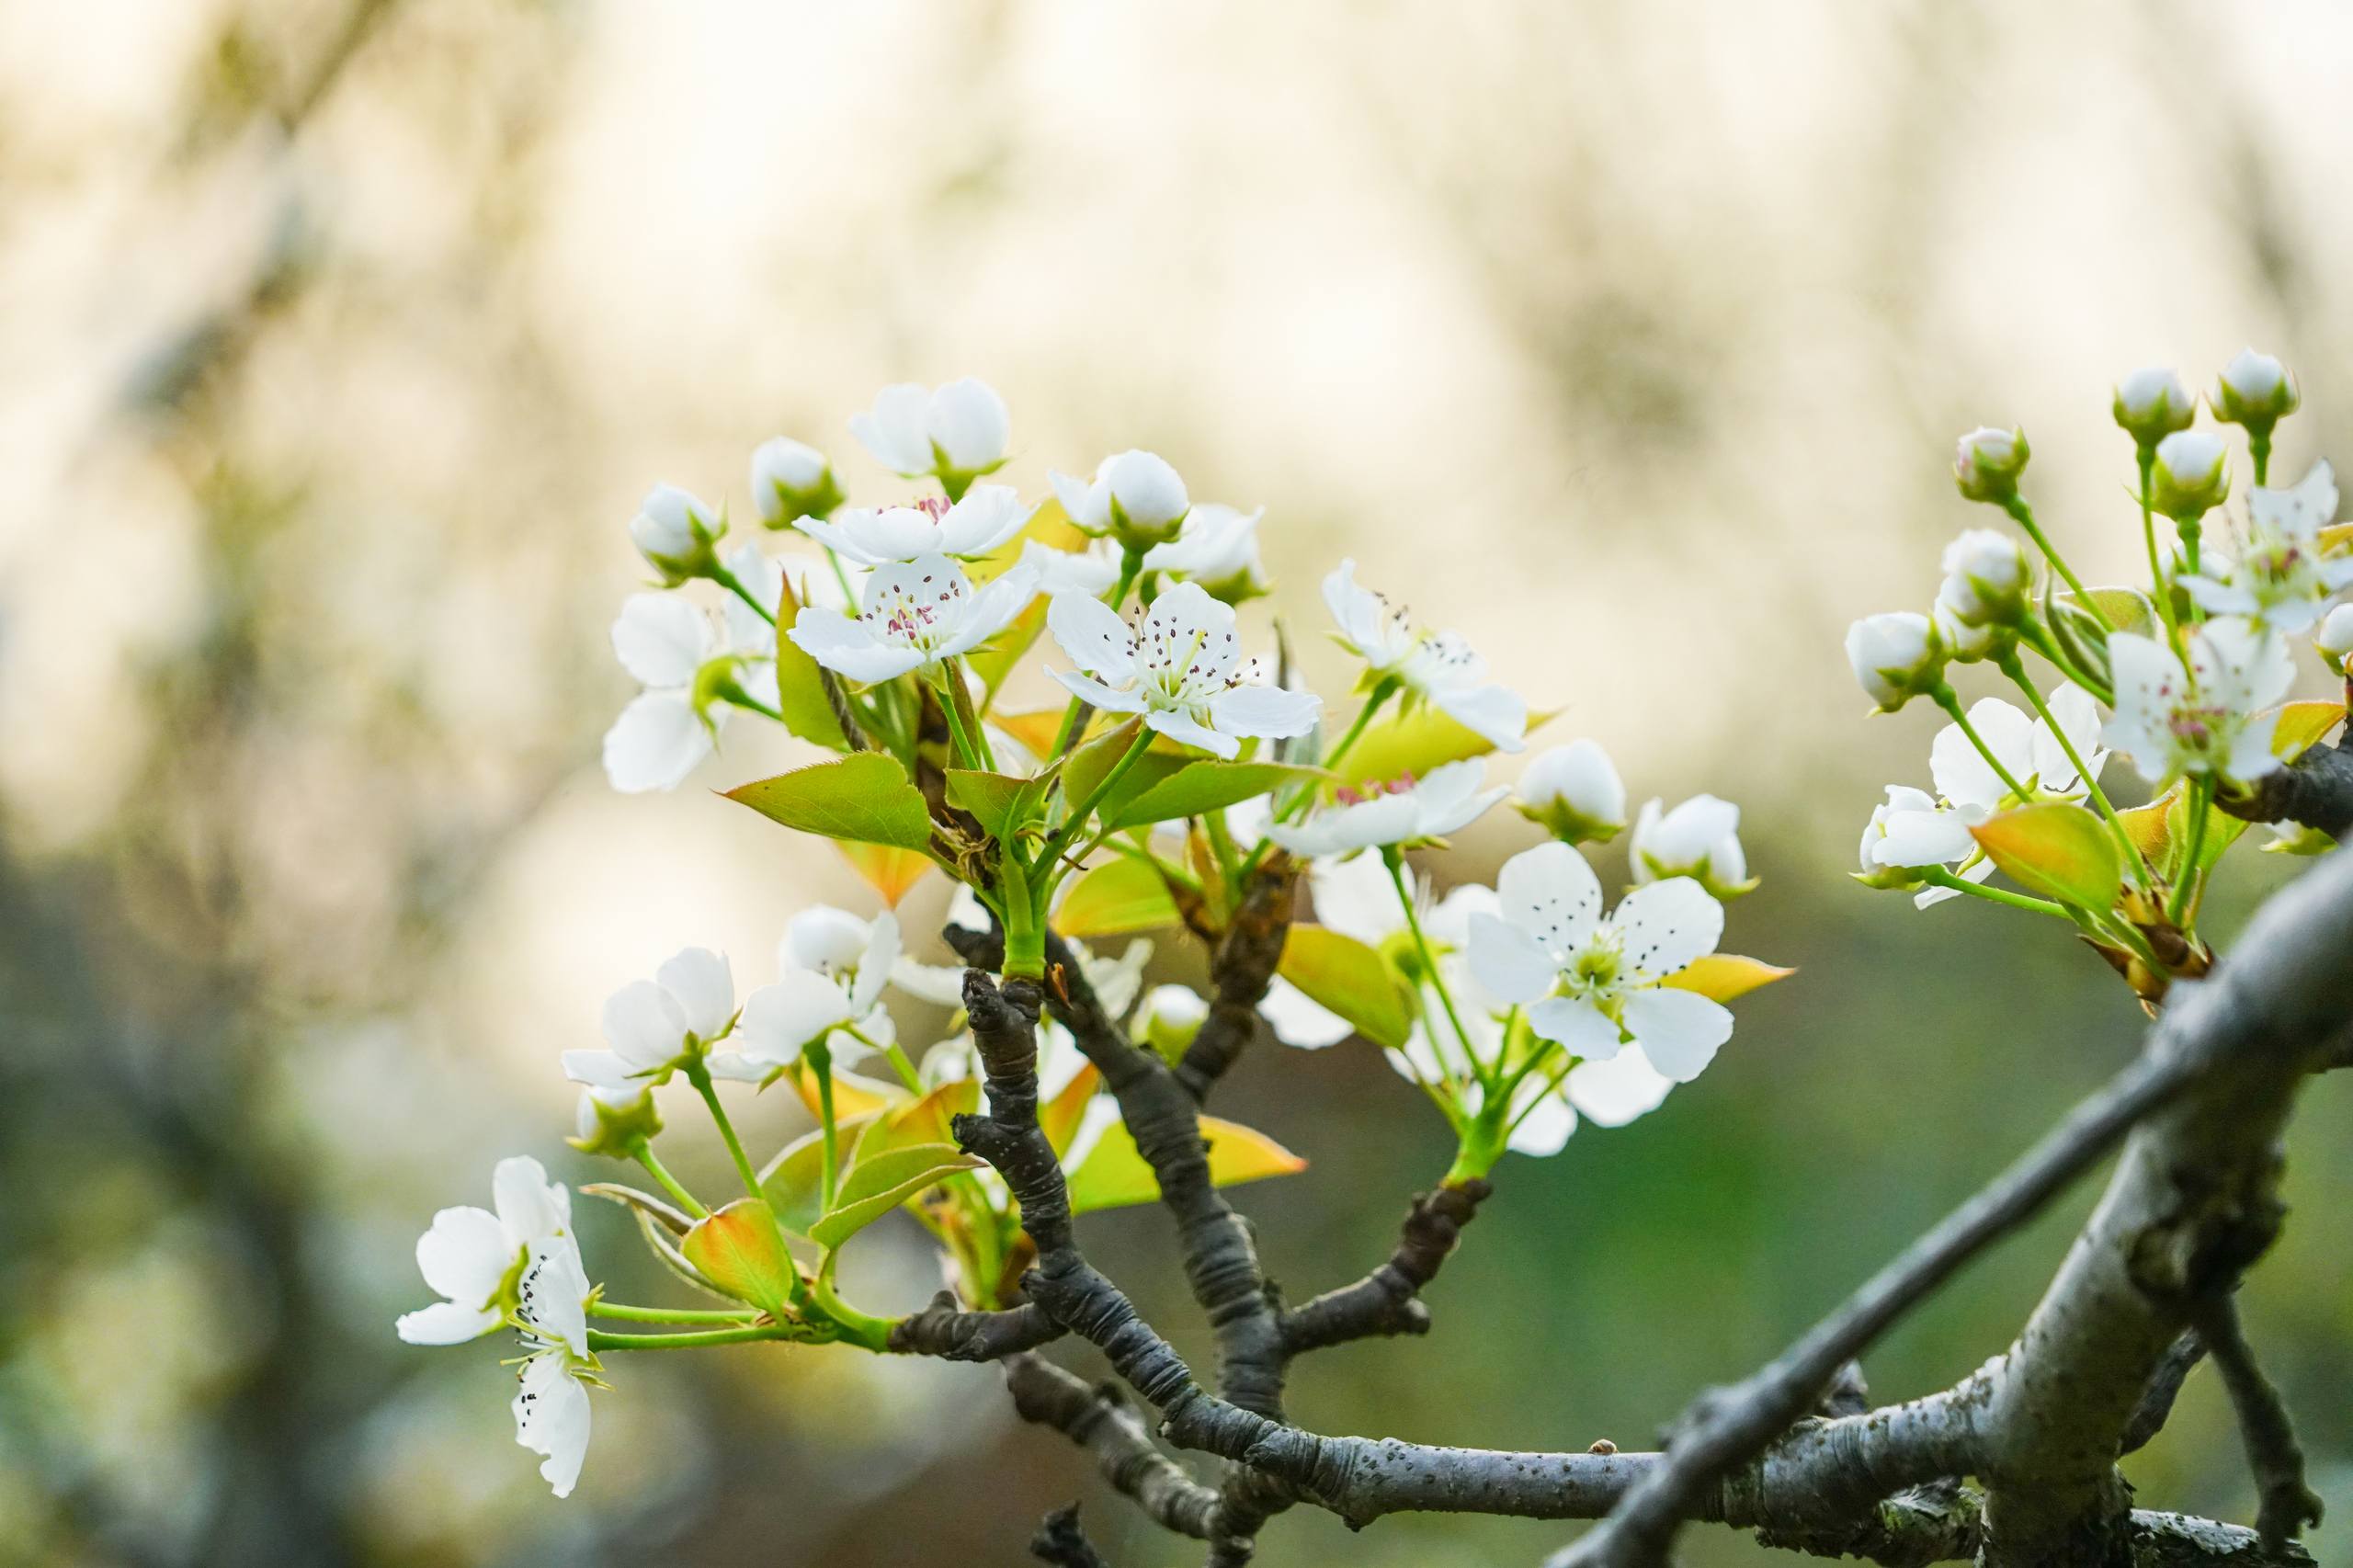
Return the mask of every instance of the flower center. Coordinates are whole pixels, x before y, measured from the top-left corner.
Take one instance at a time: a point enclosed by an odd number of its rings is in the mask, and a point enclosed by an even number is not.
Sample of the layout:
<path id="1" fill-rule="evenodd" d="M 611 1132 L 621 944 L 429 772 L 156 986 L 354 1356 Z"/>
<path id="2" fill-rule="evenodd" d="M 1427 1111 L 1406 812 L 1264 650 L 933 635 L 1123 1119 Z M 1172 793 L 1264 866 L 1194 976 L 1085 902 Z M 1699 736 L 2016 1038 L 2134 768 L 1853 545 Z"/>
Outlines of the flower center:
<path id="1" fill-rule="evenodd" d="M 861 613 L 861 620 L 881 640 L 928 653 L 949 639 L 960 621 L 968 586 L 961 579 L 927 574 L 915 577 L 876 577 L 869 603 Z"/>
<path id="2" fill-rule="evenodd" d="M 1561 975 L 1569 994 L 1598 1001 L 1615 993 L 1622 977 L 1622 937 L 1616 927 L 1606 923 L 1597 926 L 1571 956 Z"/>

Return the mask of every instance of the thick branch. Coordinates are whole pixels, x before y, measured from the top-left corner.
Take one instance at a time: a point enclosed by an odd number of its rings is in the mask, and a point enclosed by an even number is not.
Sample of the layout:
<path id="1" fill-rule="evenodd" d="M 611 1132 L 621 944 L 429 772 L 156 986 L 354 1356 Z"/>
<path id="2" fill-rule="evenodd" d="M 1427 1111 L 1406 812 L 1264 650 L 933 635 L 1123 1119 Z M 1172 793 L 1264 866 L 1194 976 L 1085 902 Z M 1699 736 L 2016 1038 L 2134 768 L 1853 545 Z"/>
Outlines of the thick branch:
<path id="1" fill-rule="evenodd" d="M 1174 1070 L 1174 1077 L 1198 1105 L 1256 1036 L 1258 1008 L 1269 987 L 1288 936 L 1295 903 L 1296 876 L 1288 858 L 1277 853 L 1253 879 L 1221 938 L 1211 964 L 1212 994 L 1208 1016 Z"/>
<path id="2" fill-rule="evenodd" d="M 1111 1385 L 1096 1386 L 1039 1357 L 1023 1354 L 1007 1358 L 1004 1372 L 1017 1412 L 1026 1420 L 1058 1430 L 1092 1456 L 1106 1481 L 1165 1528 L 1196 1540 L 1209 1539 L 1219 1505 L 1218 1492 L 1193 1481 L 1176 1461 L 1161 1452 L 1132 1406 Z"/>
<path id="3" fill-rule="evenodd" d="M 1360 1280 L 1321 1295 L 1283 1314 L 1281 1326 L 1284 1352 L 1295 1355 L 1367 1336 L 1426 1334 L 1430 1318 L 1417 1293 L 1432 1280 L 1493 1187 L 1483 1180 L 1475 1180 L 1415 1196 L 1402 1226 L 1399 1243 L 1389 1259 Z"/>
<path id="4" fill-rule="evenodd" d="M 2213 1359 L 2232 1399 L 2260 1498 L 2256 1528 L 2267 1546 L 2276 1549 L 2295 1537 L 2305 1525 L 2317 1525 L 2323 1517 L 2323 1503 L 2306 1483 L 2304 1457 L 2280 1394 L 2262 1370 L 2245 1337 L 2234 1298 L 2220 1295 L 2200 1305 L 2197 1314 L 2200 1335 L 2211 1346 Z"/>
<path id="5" fill-rule="evenodd" d="M 1035 1349 L 1063 1335 L 1067 1332 L 1033 1302 L 1001 1311 L 965 1311 L 952 1292 L 942 1291 L 923 1310 L 902 1320 L 892 1331 L 889 1347 L 895 1352 L 931 1356 L 952 1360 L 988 1361 Z"/>
<path id="6" fill-rule="evenodd" d="M 2353 825 L 2353 751 L 2342 738 L 2336 745 L 2313 745 L 2293 761 L 2257 781 L 2246 796 L 2235 800 L 2219 792 L 2214 804 L 2226 813 L 2254 823 L 2290 821 L 2321 831 L 2343 841 Z"/>

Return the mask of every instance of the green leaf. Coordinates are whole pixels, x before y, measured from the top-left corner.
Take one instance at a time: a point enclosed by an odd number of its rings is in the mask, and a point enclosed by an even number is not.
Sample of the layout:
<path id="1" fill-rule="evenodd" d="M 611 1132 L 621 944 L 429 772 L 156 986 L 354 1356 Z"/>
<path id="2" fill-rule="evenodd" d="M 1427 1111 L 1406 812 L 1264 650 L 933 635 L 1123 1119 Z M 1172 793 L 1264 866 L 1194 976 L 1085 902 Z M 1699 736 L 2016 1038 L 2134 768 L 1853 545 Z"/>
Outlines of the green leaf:
<path id="1" fill-rule="evenodd" d="M 1445 763 L 1487 755 L 1495 749 L 1494 744 L 1432 706 L 1424 703 L 1406 712 L 1392 712 L 1370 724 L 1334 771 L 1330 788 L 1353 787 L 1369 782 L 1386 782 L 1409 775 L 1418 778 Z M 1553 715 L 1530 713 L 1528 727 L 1531 733 Z"/>
<path id="2" fill-rule="evenodd" d="M 1754 958 L 1733 954 L 1714 953 L 1703 956 L 1660 983 L 1668 987 L 1690 991 L 1722 1004 L 1794 973 L 1794 969 L 1770 965 Z"/>
<path id="3" fill-rule="evenodd" d="M 740 786 L 723 793 L 784 825 L 835 839 L 885 845 L 910 850 L 926 850 L 934 830 L 924 800 L 895 759 L 880 752 L 860 752 Z"/>
<path id="4" fill-rule="evenodd" d="M 981 1080 L 968 1077 L 941 1085 L 918 1098 L 900 1104 L 870 1121 L 857 1142 L 853 1159 L 861 1166 L 892 1151 L 922 1144 L 953 1144 L 952 1120 L 955 1116 L 977 1112 L 981 1095 Z"/>
<path id="5" fill-rule="evenodd" d="M 1133 744 L 1141 722 L 1131 718 L 1077 746 L 1070 754 L 1061 775 L 1064 798 L 1074 803 L 1089 796 Z"/>
<path id="6" fill-rule="evenodd" d="M 2122 871 L 2117 845 L 2092 812 L 2070 802 L 2031 804 L 1995 816 L 1971 830 L 1995 866 L 2026 890 L 2097 913 L 2112 908 L 2120 893 Z"/>
<path id="7" fill-rule="evenodd" d="M 683 1256 L 706 1279 L 722 1291 L 779 1317 L 789 1312 L 791 1283 L 798 1270 L 783 1245 L 766 1204 L 745 1197 L 696 1222 L 680 1245 Z"/>
<path id="8" fill-rule="evenodd" d="M 1156 1178 L 1123 1123 L 1110 1123 L 1067 1178 L 1071 1205 L 1074 1213 L 1154 1202 L 1161 1197 Z M 1201 1134 L 1207 1144 L 1211 1184 L 1222 1187 L 1304 1170 L 1307 1162 L 1259 1131 L 1206 1115 L 1199 1119 Z"/>
<path id="9" fill-rule="evenodd" d="M 946 794 L 950 804 L 971 813 L 989 836 L 1001 841 L 1007 837 L 1008 822 L 1029 780 L 1018 777 L 976 770 L 951 768 L 946 770 Z"/>
<path id="10" fill-rule="evenodd" d="M 904 1201 L 949 1175 L 978 1167 L 982 1162 L 959 1151 L 953 1144 L 926 1143 L 893 1149 L 852 1168 L 836 1195 L 835 1207 L 812 1227 L 809 1237 L 820 1246 L 830 1251 Z"/>
<path id="11" fill-rule="evenodd" d="M 1089 869 L 1070 884 L 1055 913 L 1054 925 L 1065 936 L 1086 938 L 1131 933 L 1176 924 L 1180 915 L 1165 880 L 1154 865 L 1123 856 Z"/>
<path id="12" fill-rule="evenodd" d="M 1412 1018 L 1405 997 L 1388 966 L 1373 949 L 1354 938 L 1322 926 L 1292 925 L 1277 968 L 1279 974 L 1316 1002 L 1347 1020 L 1367 1038 L 1384 1047 L 1403 1048 L 1410 1030 Z"/>
<path id="13" fill-rule="evenodd" d="M 2089 589 L 2086 596 L 2080 596 L 2070 590 L 2054 595 L 2057 603 L 2075 607 L 2087 605 L 2104 618 L 2114 631 L 2148 636 L 2158 626 L 2154 604 L 2144 592 L 2130 586 L 2102 586 Z"/>
<path id="14" fill-rule="evenodd" d="M 786 635 L 797 617 L 801 607 L 789 574 L 784 581 L 779 608 L 776 661 L 780 711 L 787 728 L 797 736 L 836 751 L 847 751 L 849 744 L 825 691 L 824 678 L 815 661 Z"/>
<path id="15" fill-rule="evenodd" d="M 1202 814 L 1262 795 L 1285 783 L 1319 777 L 1317 770 L 1271 762 L 1236 762 L 1205 759 L 1188 763 L 1120 803 L 1108 819 L 1111 827 L 1125 828 Z"/>
<path id="16" fill-rule="evenodd" d="M 823 1129 L 814 1129 L 786 1145 L 759 1174 L 763 1194 L 781 1224 L 793 1234 L 806 1236 L 822 1213 Z M 837 1162 L 844 1160 L 880 1117 L 872 1113 L 837 1120 Z"/>

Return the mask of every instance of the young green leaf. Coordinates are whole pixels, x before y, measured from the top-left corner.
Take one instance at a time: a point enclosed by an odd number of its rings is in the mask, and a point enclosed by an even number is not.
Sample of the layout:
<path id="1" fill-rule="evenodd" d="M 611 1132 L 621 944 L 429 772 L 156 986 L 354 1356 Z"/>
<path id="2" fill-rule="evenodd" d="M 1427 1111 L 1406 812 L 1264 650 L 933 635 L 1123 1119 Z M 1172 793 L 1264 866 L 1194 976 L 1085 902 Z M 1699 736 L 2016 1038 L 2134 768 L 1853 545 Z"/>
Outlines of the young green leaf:
<path id="1" fill-rule="evenodd" d="M 1370 724 L 1334 771 L 1326 790 L 1393 780 L 1407 776 L 1418 778 L 1447 763 L 1489 754 L 1495 744 L 1432 706 L 1423 705 L 1407 713 L 1390 712 Z M 1530 713 L 1527 728 L 1531 733 L 1552 715 Z"/>
<path id="2" fill-rule="evenodd" d="M 1699 994 L 1721 1004 L 1795 973 L 1794 969 L 1770 965 L 1753 958 L 1733 954 L 1717 953 L 1702 956 L 1681 971 L 1665 978 L 1661 984 Z"/>
<path id="3" fill-rule="evenodd" d="M 884 845 L 918 852 L 928 847 L 934 831 L 923 799 L 895 759 L 880 752 L 862 752 L 745 784 L 723 793 L 784 825 L 835 839 Z"/>
<path id="4" fill-rule="evenodd" d="M 1188 763 L 1121 802 L 1108 816 L 1109 825 L 1119 829 L 1202 814 L 1254 798 L 1284 784 L 1318 777 L 1317 770 L 1271 762 L 1236 762 L 1205 759 Z"/>
<path id="5" fill-rule="evenodd" d="M 1055 925 L 1065 936 L 1086 938 L 1131 933 L 1176 924 L 1180 915 L 1164 878 L 1154 867 L 1142 860 L 1122 857 L 1089 869 L 1072 882 L 1056 913 Z"/>
<path id="6" fill-rule="evenodd" d="M 1402 1049 L 1411 1028 L 1412 1017 L 1403 991 L 1379 953 L 1362 942 L 1324 926 L 1295 924 L 1289 931 L 1277 971 L 1313 1000 L 1347 1021 L 1375 1044 Z"/>
<path id="7" fill-rule="evenodd" d="M 778 631 L 775 661 L 779 692 L 779 710 L 790 733 L 835 751 L 847 751 L 849 744 L 824 686 L 824 678 L 814 660 L 786 635 L 799 613 L 800 602 L 788 574 L 783 584 L 778 613 Z"/>
<path id="8" fill-rule="evenodd" d="M 959 1151 L 953 1144 L 927 1143 L 893 1149 L 853 1167 L 837 1193 L 835 1208 L 815 1222 L 809 1233 L 812 1240 L 826 1250 L 837 1249 L 847 1238 L 949 1174 L 976 1168 L 982 1162 Z"/>
<path id="9" fill-rule="evenodd" d="M 696 1222 L 680 1245 L 688 1263 L 720 1290 L 779 1317 L 788 1312 L 796 1267 L 780 1242 L 772 1216 L 763 1202 L 745 1197 Z"/>
<path id="10" fill-rule="evenodd" d="M 1023 778 L 984 771 L 951 768 L 946 770 L 946 794 L 950 804 L 972 814 L 989 836 L 1001 841 L 1006 838 L 1016 809 L 1029 781 Z"/>
<path id="11" fill-rule="evenodd" d="M 2111 908 L 2120 893 L 2122 871 L 2118 848 L 2097 817 L 2083 808 L 2068 802 L 2047 802 L 2025 806 L 1995 816 L 1971 830 L 1997 868 L 2028 891 L 2097 913 Z"/>
<path id="12" fill-rule="evenodd" d="M 1156 1178 L 1123 1123 L 1110 1123 L 1067 1179 L 1074 1213 L 1156 1201 L 1160 1196 Z M 1213 1186 L 1225 1187 L 1304 1170 L 1307 1162 L 1257 1131 L 1205 1115 L 1199 1121 Z"/>

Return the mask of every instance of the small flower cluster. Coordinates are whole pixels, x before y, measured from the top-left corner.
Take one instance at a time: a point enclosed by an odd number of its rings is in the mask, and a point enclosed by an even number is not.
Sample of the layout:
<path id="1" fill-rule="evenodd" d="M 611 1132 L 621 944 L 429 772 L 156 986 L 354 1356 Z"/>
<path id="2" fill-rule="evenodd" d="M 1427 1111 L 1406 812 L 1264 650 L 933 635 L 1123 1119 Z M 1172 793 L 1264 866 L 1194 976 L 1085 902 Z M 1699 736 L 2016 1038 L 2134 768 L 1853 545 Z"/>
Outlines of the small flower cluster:
<path id="1" fill-rule="evenodd" d="M 661 1260 L 717 1304 L 681 1309 L 614 1303 L 591 1284 L 569 1230 L 569 1195 L 529 1160 L 498 1167 L 495 1211 L 447 1210 L 418 1247 L 420 1268 L 443 1301 L 400 1320 L 404 1339 L 447 1345 L 506 1327 L 524 1336 L 517 1430 L 561 1495 L 578 1476 L 588 1434 L 587 1394 L 609 1353 L 772 1340 L 892 1350 L 893 1324 L 846 1301 L 835 1277 L 840 1247 L 886 1213 L 906 1213 L 933 1235 L 955 1295 L 976 1309 L 1011 1305 L 1033 1255 L 1007 1185 L 957 1146 L 955 1120 L 981 1105 L 961 971 L 911 956 L 893 907 L 929 868 L 958 882 L 949 922 L 1002 947 L 1004 976 L 1043 980 L 1049 934 L 1128 1040 L 1177 1062 L 1212 1013 L 1193 990 L 1142 984 L 1152 930 L 1182 926 L 1215 949 L 1255 897 L 1308 890 L 1314 919 L 1292 924 L 1260 1009 L 1279 1039 L 1311 1049 L 1361 1037 L 1433 1099 L 1458 1136 L 1451 1182 L 1482 1179 L 1507 1151 L 1557 1152 L 1580 1119 L 1620 1125 L 1703 1072 L 1733 1032 L 1729 999 L 1788 971 L 1717 951 L 1727 902 L 1752 889 L 1734 805 L 1711 795 L 1635 810 L 1606 751 L 1586 739 L 1533 756 L 1518 784 L 1518 810 L 1546 839 L 1509 858 L 1493 888 L 1463 882 L 1441 895 L 1418 863 L 1512 793 L 1487 781 L 1488 757 L 1526 749 L 1530 710 L 1458 632 L 1422 627 L 1339 562 L 1321 583 L 1332 636 L 1354 667 L 1354 714 L 1327 741 L 1324 699 L 1249 653 L 1261 638 L 1236 612 L 1272 588 L 1256 552 L 1262 513 L 1195 502 L 1175 467 L 1150 451 L 1120 451 L 1034 503 L 1003 482 L 1012 427 L 996 392 L 970 381 L 886 388 L 849 428 L 889 473 L 937 491 L 858 507 L 821 450 L 779 436 L 751 456 L 752 514 L 787 550 L 731 538 L 727 510 L 666 484 L 649 494 L 628 532 L 658 585 L 625 602 L 611 640 L 642 689 L 605 736 L 604 767 L 617 790 L 673 789 L 710 756 L 731 712 L 752 712 L 822 750 L 822 759 L 728 793 L 782 825 L 838 839 L 886 906 L 870 915 L 823 906 L 795 915 L 776 949 L 774 980 L 741 996 L 727 956 L 689 947 L 607 1000 L 600 1047 L 563 1051 L 562 1070 L 579 1088 L 574 1149 L 642 1167 L 653 1187 L 587 1188 L 627 1207 Z M 1049 1017 L 1040 1026 L 1040 1126 L 1061 1160 L 1074 1210 L 1152 1199 L 1153 1177 L 1080 1042 Z M 658 1091 L 683 1084 L 727 1148 L 743 1196 L 710 1204 L 676 1179 L 655 1150 L 665 1130 Z M 1204 1118 L 1213 1182 L 1285 1175 L 1304 1163 L 1253 1129 Z M 729 1103 L 781 1084 L 816 1125 L 761 1162 L 744 1144 Z M 1067 702 L 1019 712 L 1006 701 L 1008 673 L 1037 645 Z M 1629 891 L 1609 908 L 1586 849 L 1625 835 Z M 906 1051 L 893 1002 L 949 1014 L 937 1045 Z M 688 596 L 698 582 L 722 595 L 717 617 Z"/>
<path id="2" fill-rule="evenodd" d="M 1931 790 L 1892 784 L 1863 833 L 1859 879 L 1874 887 L 1912 891 L 1922 907 L 1965 893 L 2067 916 L 2153 1001 L 2170 975 L 2200 973 L 2208 956 L 2195 937 L 2196 912 L 2211 866 L 2241 825 L 2215 808 L 2247 801 L 2256 785 L 2343 716 L 2343 702 L 2281 705 L 2296 677 L 2290 638 L 2319 627 L 2314 646 L 2340 671 L 2353 645 L 2353 608 L 2329 602 L 2353 582 L 2353 540 L 2336 525 L 2337 487 L 2325 460 L 2289 489 L 2268 484 L 2274 430 L 2301 403 L 2294 380 L 2277 360 L 2248 349 L 2224 369 L 2207 402 L 2218 419 L 2245 431 L 2254 477 L 2239 517 L 2229 515 L 2230 456 L 2220 432 L 2197 426 L 2198 402 L 2170 369 L 2141 369 L 2116 385 L 2112 414 L 2134 444 L 2146 587 L 2086 588 L 2046 535 L 2021 487 L 2030 451 L 2022 430 L 1984 427 L 1961 437 L 1953 474 L 1963 497 L 2003 509 L 2033 547 L 1999 529 L 1968 528 L 1944 552 L 1942 584 L 1929 611 L 1875 614 L 1850 628 L 1846 647 L 1857 681 L 1882 712 L 1927 697 L 1950 717 L 1930 747 Z M 1954 665 L 1989 665 L 2027 699 L 2027 710 L 1991 697 L 1963 709 L 1949 678 Z M 2120 812 L 2100 781 L 2110 753 L 2124 755 L 2157 799 Z M 2026 670 L 2025 653 L 2045 660 L 2061 678 L 2046 690 Z M 2015 893 L 1984 885 L 1997 868 L 2025 891 Z"/>

